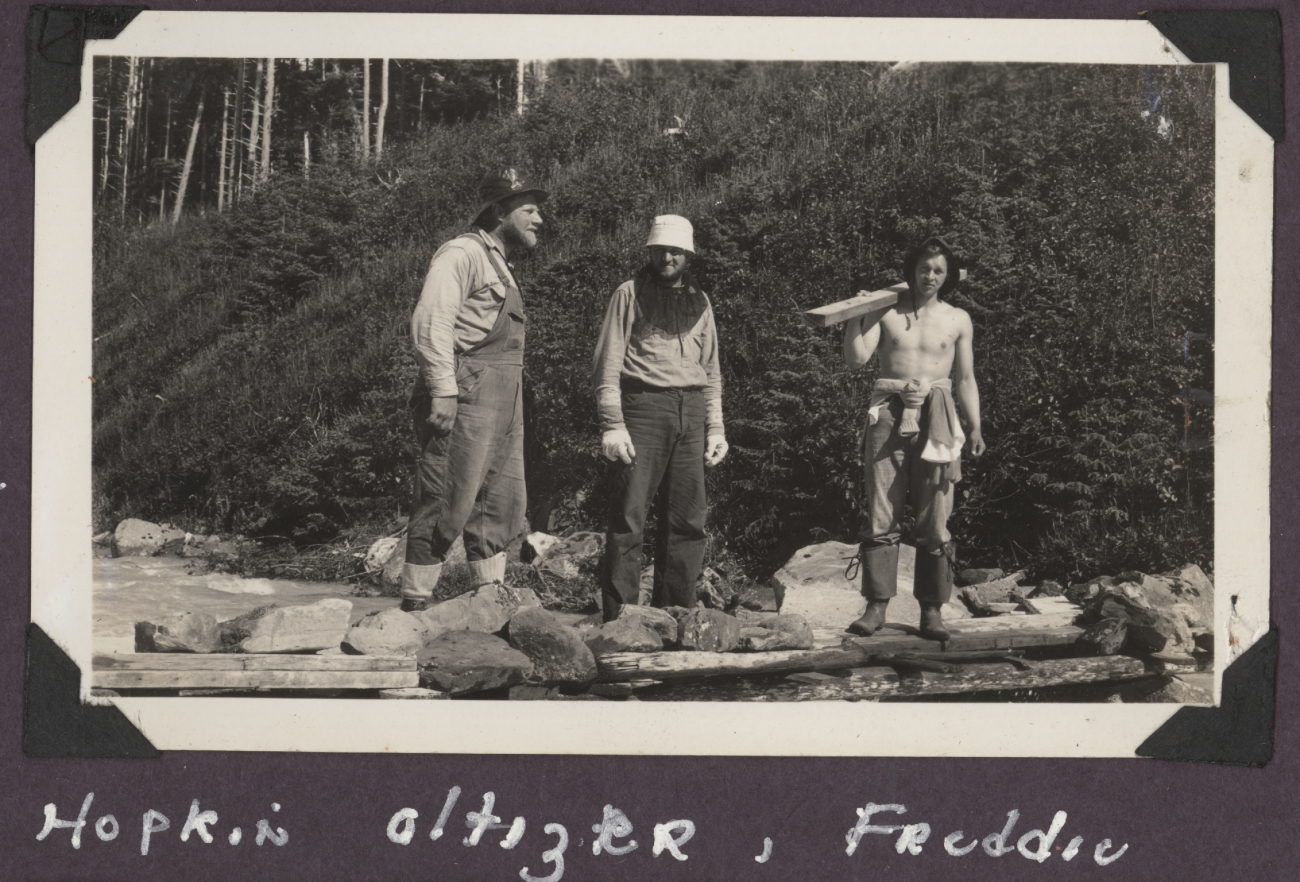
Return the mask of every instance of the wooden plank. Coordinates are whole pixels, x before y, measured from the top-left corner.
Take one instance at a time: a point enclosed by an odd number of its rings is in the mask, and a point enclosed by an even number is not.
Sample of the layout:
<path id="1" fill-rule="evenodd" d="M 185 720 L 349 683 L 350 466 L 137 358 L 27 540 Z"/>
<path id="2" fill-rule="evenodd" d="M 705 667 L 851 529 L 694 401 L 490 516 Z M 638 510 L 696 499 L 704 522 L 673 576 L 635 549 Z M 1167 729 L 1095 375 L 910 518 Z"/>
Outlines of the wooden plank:
<path id="1" fill-rule="evenodd" d="M 834 326 L 856 317 L 887 308 L 896 304 L 899 296 L 906 291 L 908 286 L 904 282 L 880 290 L 861 293 L 848 299 L 813 309 L 805 311 L 804 318 L 809 325 L 822 328 Z"/>
<path id="2" fill-rule="evenodd" d="M 260 655 L 218 654 L 145 653 L 94 655 L 91 668 L 96 671 L 136 671 L 207 672 L 240 671 L 361 672 L 416 671 L 415 658 L 400 656 L 322 655 L 272 654 Z"/>
<path id="3" fill-rule="evenodd" d="M 838 668 L 850 668 L 870 662 L 870 653 L 856 648 L 838 648 L 747 653 L 678 652 L 597 654 L 600 681 L 611 682 L 641 679 L 672 680 L 709 677 L 804 672 Z"/>
<path id="4" fill-rule="evenodd" d="M 899 297 L 908 290 L 908 286 L 904 281 L 883 289 L 869 292 L 860 292 L 851 298 L 806 311 L 804 315 L 805 320 L 810 326 L 823 328 L 839 324 L 855 317 L 887 308 L 896 304 Z M 964 281 L 967 276 L 966 270 L 962 269 L 958 279 Z"/>
<path id="5" fill-rule="evenodd" d="M 1029 672 L 1005 664 L 965 665 L 960 672 L 946 673 L 919 672 L 902 675 L 887 667 L 859 668 L 848 678 L 834 678 L 818 683 L 799 683 L 784 679 L 773 681 L 740 678 L 722 681 L 680 683 L 660 693 L 646 696 L 644 700 L 714 701 L 854 701 L 1012 690 L 1037 689 L 1074 684 L 1124 681 L 1158 676 L 1140 660 L 1125 656 L 1038 661 Z"/>
<path id="6" fill-rule="evenodd" d="M 96 670 L 93 675 L 93 683 L 96 688 L 122 689 L 383 689 L 419 687 L 418 671 L 283 671 L 267 670 L 245 671 L 230 670 L 222 671 Z"/>

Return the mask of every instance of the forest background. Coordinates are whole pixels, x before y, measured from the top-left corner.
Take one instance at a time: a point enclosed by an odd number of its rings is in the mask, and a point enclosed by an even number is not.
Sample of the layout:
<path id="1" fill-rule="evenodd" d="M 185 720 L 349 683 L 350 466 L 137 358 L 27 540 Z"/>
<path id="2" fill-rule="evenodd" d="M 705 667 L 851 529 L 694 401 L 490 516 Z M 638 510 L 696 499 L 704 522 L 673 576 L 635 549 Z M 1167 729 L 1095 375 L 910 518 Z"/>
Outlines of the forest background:
<path id="1" fill-rule="evenodd" d="M 307 546 L 366 542 L 399 529 L 408 507 L 413 437 L 405 402 L 415 375 L 407 323 L 433 250 L 466 227 L 482 174 L 512 164 L 551 189 L 538 249 L 519 263 L 529 318 L 525 373 L 529 516 L 534 530 L 601 529 L 606 502 L 589 368 L 607 297 L 639 265 L 648 219 L 671 211 L 696 224 L 695 273 L 713 301 L 720 333 L 729 459 L 709 474 L 711 554 L 762 578 L 806 543 L 857 535 L 857 448 L 875 366 L 848 372 L 839 357 L 839 331 L 807 328 L 800 312 L 849 295 L 853 278 L 877 287 L 898 282 L 907 245 L 941 233 L 966 257 L 970 276 L 949 299 L 972 314 L 987 454 L 965 463 L 952 527 L 962 565 L 994 565 L 1063 580 L 1213 561 L 1212 395 L 1213 384 L 1214 118 L 1212 68 L 1192 66 L 817 63 L 539 61 L 95 58 L 94 523 L 100 531 L 129 516 Z"/>

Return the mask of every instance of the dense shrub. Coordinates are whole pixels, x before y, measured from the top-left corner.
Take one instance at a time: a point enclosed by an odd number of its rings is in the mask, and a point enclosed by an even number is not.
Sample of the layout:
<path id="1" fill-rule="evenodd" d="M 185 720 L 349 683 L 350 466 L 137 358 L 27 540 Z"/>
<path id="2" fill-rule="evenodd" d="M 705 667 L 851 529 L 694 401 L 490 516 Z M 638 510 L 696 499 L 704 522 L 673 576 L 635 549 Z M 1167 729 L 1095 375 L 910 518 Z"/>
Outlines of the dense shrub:
<path id="1" fill-rule="evenodd" d="M 538 253 L 519 262 L 528 308 L 527 417 L 531 513 L 540 524 L 558 503 L 580 499 L 578 519 L 596 527 L 604 504 L 589 372 L 595 336 L 609 293 L 637 267 L 648 217 L 667 211 L 688 215 L 697 227 L 696 273 L 714 301 L 723 345 L 724 399 L 732 456 L 710 474 L 711 532 L 758 575 L 810 540 L 855 535 L 857 444 L 873 367 L 851 374 L 840 365 L 838 332 L 806 328 L 799 312 L 843 296 L 858 273 L 881 285 L 898 281 L 904 247 L 928 233 L 943 233 L 968 257 L 971 275 L 951 299 L 972 314 L 988 454 L 968 464 L 953 525 L 963 559 L 1066 576 L 1212 560 L 1212 453 L 1182 446 L 1186 387 L 1213 388 L 1211 347 L 1201 343 L 1184 353 L 1185 334 L 1213 331 L 1213 108 L 1210 70 L 1185 67 L 942 65 L 892 73 L 880 65 L 638 65 L 631 76 L 587 76 L 580 65 L 563 66 L 528 113 L 429 127 L 423 139 L 387 151 L 383 168 L 317 165 L 308 181 L 286 173 L 232 213 L 184 222 L 174 230 L 98 228 L 95 303 L 95 487 L 98 524 L 126 516 L 190 518 L 198 525 L 272 533 L 314 543 L 362 522 L 388 523 L 405 509 L 411 440 L 404 400 L 414 374 L 405 329 L 430 253 L 465 224 L 478 176 L 507 161 L 542 174 L 553 192 Z M 684 134 L 664 134 L 684 118 Z"/>

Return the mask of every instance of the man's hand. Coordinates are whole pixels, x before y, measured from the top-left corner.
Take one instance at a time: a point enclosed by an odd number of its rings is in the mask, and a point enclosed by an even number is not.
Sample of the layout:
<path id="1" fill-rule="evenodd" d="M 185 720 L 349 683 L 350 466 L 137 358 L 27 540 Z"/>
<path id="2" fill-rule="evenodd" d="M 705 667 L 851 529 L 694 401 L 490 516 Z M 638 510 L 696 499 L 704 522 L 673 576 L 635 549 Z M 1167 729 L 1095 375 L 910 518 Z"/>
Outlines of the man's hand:
<path id="1" fill-rule="evenodd" d="M 455 422 L 457 411 L 457 397 L 453 396 L 433 397 L 430 413 L 426 421 L 433 429 L 435 435 L 440 437 L 449 434 Z"/>
<path id="2" fill-rule="evenodd" d="M 625 429 L 613 429 L 603 432 L 601 443 L 602 453 L 610 462 L 620 460 L 626 464 L 631 464 L 635 458 L 636 453 L 629 434 Z"/>
<path id="3" fill-rule="evenodd" d="M 729 449 L 729 446 L 723 435 L 709 435 L 706 444 L 705 462 L 706 466 L 714 466 L 721 462 L 725 457 Z"/>
<path id="4" fill-rule="evenodd" d="M 971 444 L 971 456 L 978 457 L 985 451 L 986 446 L 980 429 L 976 428 L 971 430 L 969 437 Z"/>

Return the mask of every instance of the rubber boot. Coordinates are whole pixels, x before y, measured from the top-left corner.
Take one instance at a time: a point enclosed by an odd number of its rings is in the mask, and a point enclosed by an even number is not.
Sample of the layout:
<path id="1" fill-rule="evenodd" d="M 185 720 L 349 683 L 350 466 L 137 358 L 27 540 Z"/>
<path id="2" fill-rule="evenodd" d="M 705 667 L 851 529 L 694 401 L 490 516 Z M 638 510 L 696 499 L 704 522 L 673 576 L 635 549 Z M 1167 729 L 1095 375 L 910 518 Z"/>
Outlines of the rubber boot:
<path id="1" fill-rule="evenodd" d="M 869 637 L 884 624 L 889 600 L 868 601 L 864 615 L 847 627 L 847 632 L 858 636 Z"/>
<path id="2" fill-rule="evenodd" d="M 427 608 L 428 602 L 439 580 L 442 564 L 420 565 L 405 563 L 402 570 L 401 589 L 402 599 L 400 609 L 405 612 L 418 612 Z"/>
<path id="3" fill-rule="evenodd" d="M 920 627 L 920 636 L 926 639 L 941 641 L 946 641 L 950 639 L 950 633 L 943 627 L 942 614 L 942 604 L 927 602 L 921 604 Z"/>

